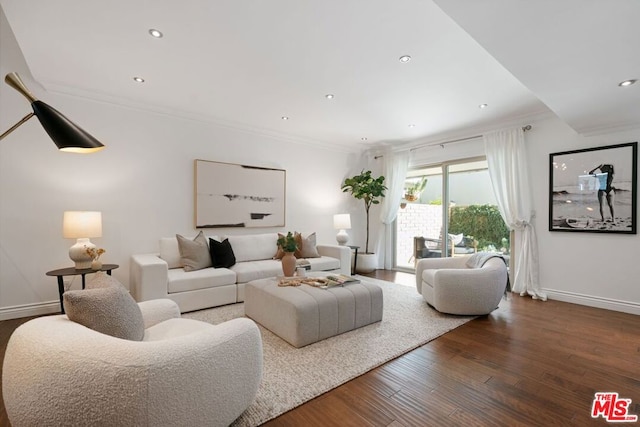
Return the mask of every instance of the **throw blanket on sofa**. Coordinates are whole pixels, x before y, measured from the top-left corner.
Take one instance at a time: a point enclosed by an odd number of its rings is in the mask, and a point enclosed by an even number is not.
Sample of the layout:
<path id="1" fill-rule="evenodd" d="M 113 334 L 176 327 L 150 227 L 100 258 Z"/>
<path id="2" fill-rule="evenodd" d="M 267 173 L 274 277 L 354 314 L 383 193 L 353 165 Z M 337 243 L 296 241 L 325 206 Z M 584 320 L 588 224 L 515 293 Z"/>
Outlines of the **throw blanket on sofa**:
<path id="1" fill-rule="evenodd" d="M 478 252 L 478 253 L 471 255 L 466 262 L 466 266 L 469 268 L 481 268 L 489 259 L 494 258 L 500 258 L 507 265 L 505 258 L 500 254 L 488 252 Z M 510 281 L 508 273 L 507 276 L 507 281 L 505 289 L 505 297 L 511 290 Z"/>

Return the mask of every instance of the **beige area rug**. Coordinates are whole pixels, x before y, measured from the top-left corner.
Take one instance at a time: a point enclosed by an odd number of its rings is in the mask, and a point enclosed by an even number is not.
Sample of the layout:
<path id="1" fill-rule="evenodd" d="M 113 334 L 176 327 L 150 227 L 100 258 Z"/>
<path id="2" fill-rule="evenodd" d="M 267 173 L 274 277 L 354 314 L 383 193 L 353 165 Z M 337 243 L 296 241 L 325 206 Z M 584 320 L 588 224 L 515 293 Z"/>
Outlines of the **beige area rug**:
<path id="1" fill-rule="evenodd" d="M 264 369 L 262 382 L 255 401 L 232 425 L 237 426 L 257 426 L 378 366 L 430 341 L 472 319 L 468 317 L 446 315 L 431 309 L 413 287 L 368 278 L 359 277 L 363 280 L 378 284 L 383 290 L 384 305 L 383 318 L 381 322 L 367 326 L 297 349 L 261 326 L 264 352 Z M 244 316 L 244 304 L 240 303 L 222 307 L 183 314 L 183 317 L 200 320 L 216 324 L 235 318 Z"/>

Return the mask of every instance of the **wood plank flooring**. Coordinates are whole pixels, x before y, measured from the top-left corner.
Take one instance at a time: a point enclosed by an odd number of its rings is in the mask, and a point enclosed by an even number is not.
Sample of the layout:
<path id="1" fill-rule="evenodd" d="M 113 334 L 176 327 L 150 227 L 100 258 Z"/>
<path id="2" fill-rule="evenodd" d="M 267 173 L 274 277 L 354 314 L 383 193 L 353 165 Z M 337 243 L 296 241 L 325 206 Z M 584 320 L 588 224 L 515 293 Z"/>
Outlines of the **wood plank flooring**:
<path id="1" fill-rule="evenodd" d="M 575 426 L 608 425 L 602 418 L 592 420 L 590 413 L 594 393 L 598 391 L 617 391 L 621 397 L 632 399 L 630 413 L 640 415 L 640 317 L 632 315 L 554 301 L 541 302 L 518 296 L 511 297 L 489 316 L 479 317 L 427 344 L 357 378 L 265 424 L 270 427 L 289 426 Z M 6 344 L 12 331 L 29 318 L 0 322 L 0 358 L 4 358 Z M 415 279 L 412 274 L 380 270 L 369 275 L 384 280 L 413 285 Z M 9 426 L 3 405 L 0 409 L 0 426 Z"/>
<path id="2" fill-rule="evenodd" d="M 498 309 L 488 316 L 480 317 L 429 343 L 357 378 L 265 424 L 270 427 L 287 426 L 573 426 L 608 425 L 602 418 L 592 419 L 590 414 L 594 393 L 598 391 L 616 391 L 621 397 L 633 399 L 629 413 L 640 415 L 640 320 L 638 316 L 554 301 L 543 302 L 511 295 Z M 370 275 L 384 280 L 413 284 L 415 279 L 411 274 L 378 270 Z"/>

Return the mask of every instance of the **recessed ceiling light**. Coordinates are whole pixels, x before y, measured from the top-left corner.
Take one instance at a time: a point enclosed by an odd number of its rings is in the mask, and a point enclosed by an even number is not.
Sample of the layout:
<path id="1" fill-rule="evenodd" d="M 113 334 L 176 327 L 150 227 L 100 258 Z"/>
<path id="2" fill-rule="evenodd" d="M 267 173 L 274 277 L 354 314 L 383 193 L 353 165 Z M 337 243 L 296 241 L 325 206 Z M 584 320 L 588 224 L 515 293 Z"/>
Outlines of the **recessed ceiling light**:
<path id="1" fill-rule="evenodd" d="M 480 104 L 478 107 L 478 108 L 483 109 L 488 107 L 488 104 L 484 103 L 485 104 Z"/>
<path id="2" fill-rule="evenodd" d="M 163 37 L 163 33 L 160 31 L 156 29 L 149 29 L 149 31 L 148 31 L 151 36 L 155 38 L 161 38 Z"/>
<path id="3" fill-rule="evenodd" d="M 362 141 L 366 141 L 369 139 L 366 137 L 362 137 L 361 139 Z"/>
<path id="4" fill-rule="evenodd" d="M 325 98 L 329 99 L 333 99 L 334 97 L 334 95 L 332 94 L 329 94 L 325 95 Z"/>
<path id="5" fill-rule="evenodd" d="M 413 124 L 409 124 L 408 126 L 409 128 L 413 128 L 417 125 Z"/>
<path id="6" fill-rule="evenodd" d="M 399 58 L 399 60 L 400 62 L 405 63 L 410 61 L 411 60 L 411 56 L 407 55 L 404 55 Z"/>
<path id="7" fill-rule="evenodd" d="M 637 79 L 629 79 L 631 80 L 626 80 L 619 83 L 618 85 L 621 87 L 625 87 L 630 86 L 636 83 L 637 81 Z"/>
<path id="8" fill-rule="evenodd" d="M 282 116 L 281 119 L 284 120 L 289 120 L 289 117 L 287 116 Z"/>
<path id="9" fill-rule="evenodd" d="M 133 77 L 133 80 L 137 82 L 141 83 L 145 82 L 144 78 L 138 77 Z"/>

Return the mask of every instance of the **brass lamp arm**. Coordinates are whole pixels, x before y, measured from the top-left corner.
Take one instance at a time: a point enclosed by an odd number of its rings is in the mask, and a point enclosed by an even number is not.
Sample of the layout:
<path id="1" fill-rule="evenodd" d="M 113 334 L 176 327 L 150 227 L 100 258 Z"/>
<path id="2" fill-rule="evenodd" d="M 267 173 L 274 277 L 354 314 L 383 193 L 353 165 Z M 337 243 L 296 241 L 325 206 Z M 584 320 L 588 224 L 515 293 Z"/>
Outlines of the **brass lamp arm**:
<path id="1" fill-rule="evenodd" d="M 10 128 L 1 135 L 0 136 L 0 140 L 1 140 L 12 132 L 27 121 L 32 117 L 34 116 L 34 112 L 31 112 Z"/>
<path id="2" fill-rule="evenodd" d="M 27 88 L 22 81 L 17 73 L 13 72 L 7 74 L 5 78 L 6 83 L 28 99 L 32 103 L 38 100 Z"/>
<path id="3" fill-rule="evenodd" d="M 28 89 L 22 81 L 17 73 L 13 72 L 7 74 L 5 78 L 5 83 L 13 88 L 28 99 L 32 103 L 38 100 Z M 32 117 L 36 114 L 32 113 L 34 112 L 30 113 L 13 126 L 6 131 L 0 136 L 0 140 L 1 140 Z"/>

